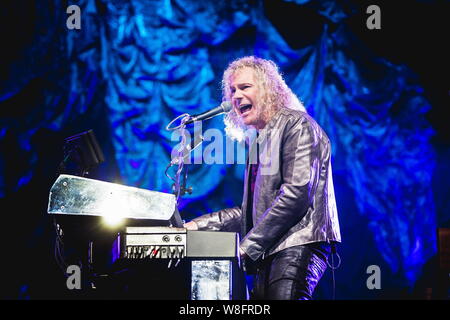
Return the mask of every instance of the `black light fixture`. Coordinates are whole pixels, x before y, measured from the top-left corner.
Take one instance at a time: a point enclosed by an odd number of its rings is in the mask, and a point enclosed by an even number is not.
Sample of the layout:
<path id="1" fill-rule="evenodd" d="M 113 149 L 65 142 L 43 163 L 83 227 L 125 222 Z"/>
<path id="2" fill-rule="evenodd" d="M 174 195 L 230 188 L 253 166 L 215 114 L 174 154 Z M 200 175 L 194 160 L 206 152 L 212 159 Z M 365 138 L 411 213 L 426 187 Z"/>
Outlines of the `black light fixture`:
<path id="1" fill-rule="evenodd" d="M 90 170 L 104 162 L 104 155 L 99 145 L 92 129 L 89 130 L 64 139 L 64 158 L 59 167 L 59 174 L 65 173 L 80 176 L 88 175 Z"/>

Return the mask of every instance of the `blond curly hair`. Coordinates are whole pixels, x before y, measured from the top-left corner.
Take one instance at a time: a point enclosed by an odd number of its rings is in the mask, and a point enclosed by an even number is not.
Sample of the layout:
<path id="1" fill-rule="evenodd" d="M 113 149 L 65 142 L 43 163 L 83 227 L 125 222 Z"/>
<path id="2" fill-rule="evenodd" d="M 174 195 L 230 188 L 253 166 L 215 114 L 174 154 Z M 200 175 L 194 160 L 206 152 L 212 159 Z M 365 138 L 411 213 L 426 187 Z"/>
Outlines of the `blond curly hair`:
<path id="1" fill-rule="evenodd" d="M 246 56 L 233 61 L 228 66 L 223 75 L 222 84 L 223 101 L 231 101 L 232 95 L 230 87 L 233 75 L 245 68 L 251 68 L 254 72 L 254 76 L 258 91 L 257 98 L 260 115 L 267 123 L 275 113 L 281 108 L 286 108 L 298 110 L 306 112 L 305 108 L 298 98 L 286 84 L 276 64 L 272 61 L 253 56 Z M 239 115 L 232 109 L 224 119 L 226 134 L 232 139 L 242 141 L 245 131 L 249 129 L 242 121 Z"/>

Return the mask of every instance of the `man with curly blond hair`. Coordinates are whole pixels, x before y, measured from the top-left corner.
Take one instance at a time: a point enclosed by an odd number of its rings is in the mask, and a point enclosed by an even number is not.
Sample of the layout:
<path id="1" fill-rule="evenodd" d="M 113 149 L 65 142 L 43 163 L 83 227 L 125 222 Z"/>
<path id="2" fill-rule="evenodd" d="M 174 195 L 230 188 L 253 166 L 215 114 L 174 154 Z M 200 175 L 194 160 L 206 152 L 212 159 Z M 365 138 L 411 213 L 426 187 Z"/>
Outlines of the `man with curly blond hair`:
<path id="1" fill-rule="evenodd" d="M 251 295 L 251 299 L 312 299 L 315 287 L 326 269 L 331 246 L 341 241 L 331 169 L 331 148 L 329 139 L 321 127 L 308 114 L 300 101 L 286 84 L 274 62 L 250 55 L 233 61 L 224 72 L 222 84 L 224 100 L 232 102 L 233 108 L 225 118 L 226 131 L 233 139 L 242 140 L 247 129 L 255 129 L 258 135 L 251 141 L 244 182 L 243 203 L 238 207 L 225 209 L 198 217 L 185 224 L 186 228 L 193 230 L 214 230 L 239 232 L 242 237 L 239 250 L 247 273 L 255 273 L 255 282 Z"/>

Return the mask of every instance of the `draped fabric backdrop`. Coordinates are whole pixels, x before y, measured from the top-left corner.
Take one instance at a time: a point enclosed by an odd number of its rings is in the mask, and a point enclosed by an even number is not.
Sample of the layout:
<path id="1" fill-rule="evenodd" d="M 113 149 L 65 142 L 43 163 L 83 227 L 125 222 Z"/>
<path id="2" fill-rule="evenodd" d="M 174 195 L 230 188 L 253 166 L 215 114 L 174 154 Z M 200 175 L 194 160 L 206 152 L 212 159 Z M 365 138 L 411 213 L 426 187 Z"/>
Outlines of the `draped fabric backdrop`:
<path id="1" fill-rule="evenodd" d="M 36 141 L 51 143 L 38 135 L 61 138 L 93 127 L 105 152 L 108 169 L 95 178 L 162 192 L 171 192 L 172 181 L 163 174 L 174 146 L 178 143 L 164 127 L 173 119 L 182 113 L 197 114 L 221 103 L 221 73 L 233 59 L 246 55 L 254 55 L 275 61 L 279 66 L 287 83 L 304 103 L 308 111 L 326 131 L 332 143 L 335 185 L 343 242 L 340 248 L 342 267 L 336 271 L 337 289 L 342 298 L 358 298 L 358 290 L 365 292 L 366 267 L 371 264 L 381 265 L 384 275 L 391 274 L 393 283 L 384 286 L 413 287 L 428 260 L 436 253 L 436 218 L 431 182 L 436 156 L 429 141 L 434 132 L 425 117 L 431 106 L 425 98 L 417 77 L 404 65 L 397 65 L 372 52 L 350 31 L 346 22 L 360 8 L 347 1 L 285 0 L 316 14 L 319 28 L 310 30 L 291 30 L 300 39 L 310 37 L 302 45 L 294 46 L 287 42 L 270 20 L 263 1 L 119 0 L 80 0 L 75 3 L 81 8 L 81 30 L 68 30 L 65 26 L 67 4 L 59 1 L 35 2 L 34 34 L 22 34 L 30 40 L 20 53 L 9 51 L 11 64 L 2 67 L 0 143 L 9 150 L 0 155 L 0 196 L 6 199 L 26 189 L 41 174 L 38 170 L 42 160 Z M 193 192 L 184 196 L 180 206 L 183 218 L 189 219 L 197 215 L 240 203 L 242 192 L 243 164 L 202 164 L 189 165 L 188 185 L 193 186 Z M 203 131 L 212 128 L 224 129 L 222 116 L 203 122 Z M 326 280 L 317 294 L 329 299 L 330 285 Z M 44 236 L 31 232 L 28 241 Z M 40 211 L 26 214 L 43 216 Z M 46 168 L 51 171 L 53 162 Z"/>

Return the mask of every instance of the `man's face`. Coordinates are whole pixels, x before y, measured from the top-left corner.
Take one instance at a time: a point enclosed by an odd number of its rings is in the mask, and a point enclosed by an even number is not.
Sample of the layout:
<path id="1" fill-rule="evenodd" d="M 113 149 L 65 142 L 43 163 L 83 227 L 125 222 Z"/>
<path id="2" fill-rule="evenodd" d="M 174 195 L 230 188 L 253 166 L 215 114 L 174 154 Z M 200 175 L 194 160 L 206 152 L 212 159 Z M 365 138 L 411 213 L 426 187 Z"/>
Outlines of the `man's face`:
<path id="1" fill-rule="evenodd" d="M 265 122 L 262 120 L 258 110 L 259 110 L 257 98 L 258 90 L 255 79 L 253 69 L 247 67 L 235 72 L 231 78 L 230 88 L 231 90 L 231 99 L 235 111 L 242 119 L 245 125 L 249 126 L 253 126 L 257 129 L 261 129 L 265 126 Z"/>

